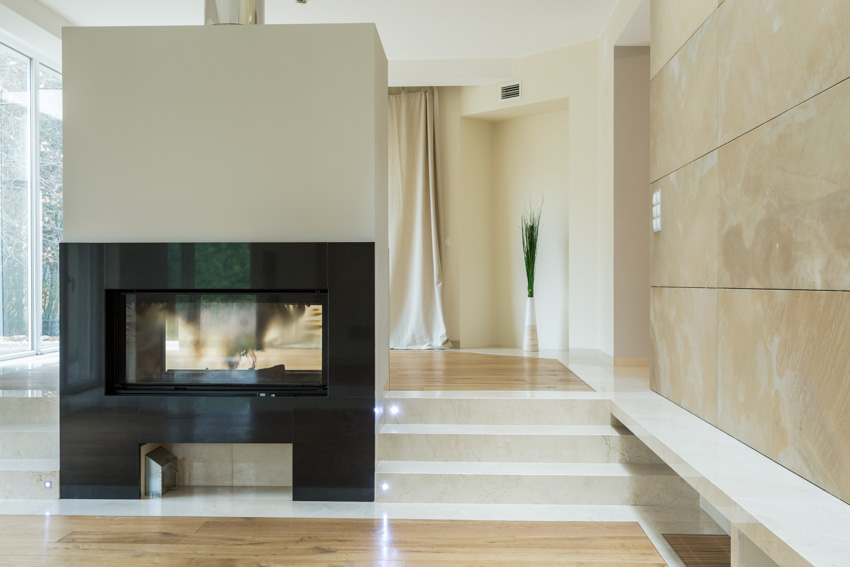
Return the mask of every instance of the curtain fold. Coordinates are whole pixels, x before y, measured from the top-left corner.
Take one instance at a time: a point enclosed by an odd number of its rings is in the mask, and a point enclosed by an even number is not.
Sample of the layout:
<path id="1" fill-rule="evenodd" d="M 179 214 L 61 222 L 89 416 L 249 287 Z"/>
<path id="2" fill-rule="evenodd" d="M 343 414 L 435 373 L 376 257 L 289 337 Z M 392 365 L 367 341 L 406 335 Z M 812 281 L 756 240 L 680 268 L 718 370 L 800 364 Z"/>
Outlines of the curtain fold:
<path id="1" fill-rule="evenodd" d="M 442 276 L 440 251 L 441 231 L 441 216 L 439 191 L 438 112 L 437 90 L 432 87 L 412 90 L 402 89 L 399 94 L 389 94 L 389 236 L 390 258 L 390 349 L 443 349 L 452 347 L 447 335 L 442 304 Z"/>

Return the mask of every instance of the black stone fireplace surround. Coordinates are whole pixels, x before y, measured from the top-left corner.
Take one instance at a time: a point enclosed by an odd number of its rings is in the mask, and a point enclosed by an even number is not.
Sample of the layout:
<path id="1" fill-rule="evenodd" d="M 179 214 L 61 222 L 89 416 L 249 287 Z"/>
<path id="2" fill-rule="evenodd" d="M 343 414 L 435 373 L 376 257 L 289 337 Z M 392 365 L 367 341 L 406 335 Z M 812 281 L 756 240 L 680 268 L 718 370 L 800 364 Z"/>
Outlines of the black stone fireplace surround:
<path id="1" fill-rule="evenodd" d="M 104 244 L 70 243 L 61 245 L 61 275 L 60 442 L 61 498 L 140 499 L 140 447 L 147 443 L 293 443 L 293 499 L 301 501 L 374 501 L 375 391 L 374 243 L 290 243 Z M 115 378 L 108 375 L 107 298 L 117 290 L 155 291 L 214 289 L 277 292 L 320 291 L 327 294 L 327 391 L 322 394 L 261 396 L 255 391 L 227 395 L 204 393 L 113 395 L 108 386 Z"/>

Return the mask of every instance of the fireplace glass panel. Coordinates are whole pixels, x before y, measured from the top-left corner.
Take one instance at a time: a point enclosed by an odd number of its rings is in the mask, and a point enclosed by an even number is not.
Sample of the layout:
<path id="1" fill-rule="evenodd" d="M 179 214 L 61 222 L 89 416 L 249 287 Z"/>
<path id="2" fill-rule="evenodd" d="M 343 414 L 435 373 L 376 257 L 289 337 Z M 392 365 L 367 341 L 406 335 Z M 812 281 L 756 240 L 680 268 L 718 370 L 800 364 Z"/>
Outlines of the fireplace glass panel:
<path id="1" fill-rule="evenodd" d="M 324 321 L 326 304 L 323 294 L 231 293 L 205 292 L 124 292 L 119 295 L 118 311 L 125 315 L 119 339 L 119 363 L 122 369 L 118 388 L 165 387 L 175 389 L 219 388 L 238 389 L 321 387 L 325 385 Z"/>

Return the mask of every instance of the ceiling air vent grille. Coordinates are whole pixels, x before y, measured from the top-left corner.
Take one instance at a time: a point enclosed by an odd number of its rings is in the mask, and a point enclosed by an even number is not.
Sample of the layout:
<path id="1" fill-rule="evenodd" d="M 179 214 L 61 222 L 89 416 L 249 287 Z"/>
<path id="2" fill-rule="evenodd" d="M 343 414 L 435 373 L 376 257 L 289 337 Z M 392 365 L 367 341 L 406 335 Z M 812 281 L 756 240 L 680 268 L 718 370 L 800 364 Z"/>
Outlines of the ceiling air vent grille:
<path id="1" fill-rule="evenodd" d="M 508 83 L 500 85 L 500 100 L 503 101 L 513 100 L 517 100 L 521 98 L 521 81 L 515 81 L 517 82 Z"/>

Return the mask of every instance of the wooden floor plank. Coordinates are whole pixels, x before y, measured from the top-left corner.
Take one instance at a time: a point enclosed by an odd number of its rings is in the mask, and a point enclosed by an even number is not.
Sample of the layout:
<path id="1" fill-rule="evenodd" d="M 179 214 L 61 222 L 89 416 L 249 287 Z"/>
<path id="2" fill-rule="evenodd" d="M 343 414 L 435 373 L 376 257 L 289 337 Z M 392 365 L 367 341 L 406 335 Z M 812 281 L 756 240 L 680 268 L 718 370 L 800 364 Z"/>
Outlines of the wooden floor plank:
<path id="1" fill-rule="evenodd" d="M 352 565 L 395 567 L 433 567 L 486 565 L 499 567 L 509 565 L 581 565 L 596 567 L 619 565 L 663 566 L 664 562 L 638 525 L 634 523 L 432 521 L 359 519 L 221 518 L 164 519 L 160 518 L 53 517 L 48 519 L 0 517 L 0 534 L 30 529 L 31 539 L 15 541 L 7 536 L 0 541 L 0 565 L 89 567 L 112 566 L 191 567 L 299 565 L 311 566 Z"/>
<path id="2" fill-rule="evenodd" d="M 391 351 L 389 389 L 399 391 L 445 390 L 458 391 L 593 391 L 590 387 L 560 362 L 553 359 L 479 354 L 448 351 Z"/>

